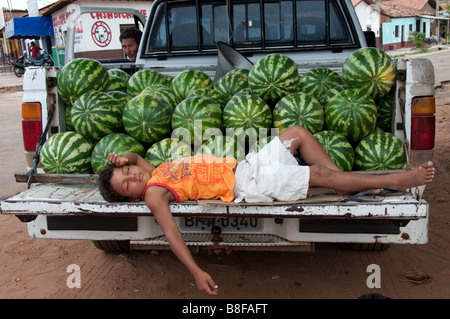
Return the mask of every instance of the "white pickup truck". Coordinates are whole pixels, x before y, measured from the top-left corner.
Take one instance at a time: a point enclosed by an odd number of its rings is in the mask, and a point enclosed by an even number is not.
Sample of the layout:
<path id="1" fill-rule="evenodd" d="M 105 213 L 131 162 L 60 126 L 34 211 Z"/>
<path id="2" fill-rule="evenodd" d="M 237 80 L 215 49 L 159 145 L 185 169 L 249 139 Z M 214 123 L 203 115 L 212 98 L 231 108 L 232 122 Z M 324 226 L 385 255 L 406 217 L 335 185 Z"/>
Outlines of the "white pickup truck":
<path id="1" fill-rule="evenodd" d="M 214 79 L 222 71 L 235 67 L 247 67 L 269 53 L 277 52 L 287 55 L 297 63 L 300 75 L 313 68 L 324 67 L 340 72 L 347 55 L 365 46 L 374 39 L 363 32 L 350 0 L 323 0 L 311 1 L 295 0 L 185 1 L 155 0 L 147 21 L 136 11 L 137 19 L 145 25 L 136 63 L 112 60 L 102 61 L 107 68 L 121 68 L 130 72 L 140 69 L 152 69 L 173 76 L 188 68 L 201 69 Z M 171 210 L 188 246 L 194 251 L 200 249 L 302 251 L 311 251 L 317 242 L 348 243 L 360 249 L 383 250 L 391 244 L 425 244 L 428 239 L 429 204 L 421 198 L 426 187 L 422 186 L 404 192 L 383 197 L 377 201 L 349 201 L 345 198 L 321 189 L 312 189 L 309 198 L 298 202 L 277 202 L 270 204 L 224 203 L 216 201 L 196 201 L 171 204 Z M 169 249 L 165 236 L 144 202 L 126 203 L 110 203 L 103 200 L 98 190 L 96 175 L 50 175 L 40 174 L 16 174 L 17 182 L 28 182 L 28 189 L 1 202 L 1 213 L 14 215 L 27 224 L 29 235 L 36 238 L 91 239 L 97 247 L 109 251 L 125 251 L 133 249 Z M 403 141 L 408 157 L 408 167 L 432 159 L 434 143 L 434 68 L 428 59 L 395 59 L 397 69 L 392 132 Z M 35 108 L 36 112 L 23 112 L 31 115 L 23 119 L 25 152 L 30 169 L 39 162 L 35 146 L 41 134 L 46 138 L 65 129 L 64 104 L 57 98 L 56 79 L 59 68 L 29 68 L 24 77 L 23 108 L 29 110 Z M 70 44 L 74 37 L 74 27 L 67 30 L 66 63 L 78 55 Z M 94 8 L 79 8 L 71 13 L 71 18 L 97 10 Z M 226 42 L 233 50 L 218 50 L 217 42 Z M 39 129 L 30 133 L 30 127 Z"/>

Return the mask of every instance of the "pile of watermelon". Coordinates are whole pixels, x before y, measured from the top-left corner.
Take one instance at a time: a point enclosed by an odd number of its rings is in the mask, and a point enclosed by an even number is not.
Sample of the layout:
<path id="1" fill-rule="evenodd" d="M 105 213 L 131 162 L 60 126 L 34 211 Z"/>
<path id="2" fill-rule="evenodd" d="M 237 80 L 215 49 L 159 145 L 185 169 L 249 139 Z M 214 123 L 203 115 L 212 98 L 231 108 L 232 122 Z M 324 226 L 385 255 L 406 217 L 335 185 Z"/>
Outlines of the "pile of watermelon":
<path id="1" fill-rule="evenodd" d="M 65 106 L 67 130 L 51 137 L 43 146 L 40 161 L 45 173 L 97 173 L 108 164 L 107 156 L 111 151 L 122 155 L 129 152 L 137 153 L 155 166 L 167 161 L 201 152 L 221 157 L 235 157 L 240 162 L 249 151 L 257 150 L 269 141 L 274 132 L 281 132 L 293 125 L 300 125 L 308 129 L 342 170 L 398 169 L 405 165 L 406 157 L 402 142 L 391 133 L 395 76 L 395 64 L 382 50 L 371 48 L 356 50 L 344 63 L 341 74 L 326 68 L 317 68 L 300 75 L 294 61 L 284 54 L 269 54 L 255 63 L 251 70 L 237 69 L 230 71 L 215 83 L 201 70 L 187 69 L 173 77 L 145 69 L 130 75 L 119 69 L 107 69 L 97 61 L 88 59 L 75 59 L 62 68 L 58 76 L 57 86 L 59 95 Z"/>

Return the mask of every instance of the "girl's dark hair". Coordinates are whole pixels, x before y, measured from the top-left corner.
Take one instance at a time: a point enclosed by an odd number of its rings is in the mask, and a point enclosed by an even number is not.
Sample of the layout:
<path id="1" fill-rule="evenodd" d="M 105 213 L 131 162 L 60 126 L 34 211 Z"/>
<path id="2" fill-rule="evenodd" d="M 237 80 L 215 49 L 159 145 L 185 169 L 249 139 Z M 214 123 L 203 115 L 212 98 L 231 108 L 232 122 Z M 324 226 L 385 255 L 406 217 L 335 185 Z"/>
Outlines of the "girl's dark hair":
<path id="1" fill-rule="evenodd" d="M 106 201 L 111 202 L 124 202 L 129 201 L 129 198 L 121 195 L 116 192 L 112 187 L 110 181 L 113 174 L 114 169 L 117 168 L 113 165 L 111 164 L 109 165 L 99 172 L 99 189 L 100 193 Z"/>

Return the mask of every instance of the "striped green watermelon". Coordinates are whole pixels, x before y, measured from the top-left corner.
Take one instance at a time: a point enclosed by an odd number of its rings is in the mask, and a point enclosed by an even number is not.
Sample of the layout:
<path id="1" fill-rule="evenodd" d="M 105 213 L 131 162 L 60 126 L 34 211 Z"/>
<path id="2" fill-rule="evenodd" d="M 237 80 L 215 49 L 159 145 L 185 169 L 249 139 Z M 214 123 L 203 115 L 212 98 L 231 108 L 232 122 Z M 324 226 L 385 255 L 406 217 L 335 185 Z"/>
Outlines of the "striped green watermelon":
<path id="1" fill-rule="evenodd" d="M 188 98 L 196 96 L 202 96 L 213 99 L 214 101 L 220 105 L 222 110 L 225 106 L 228 101 L 224 96 L 214 89 L 208 88 L 199 88 L 201 89 L 196 89 L 190 93 L 187 97 Z"/>
<path id="2" fill-rule="evenodd" d="M 125 93 L 127 92 L 127 82 L 123 79 L 117 76 L 111 75 L 109 75 L 109 84 L 106 90 L 107 92 L 112 91 L 121 91 Z"/>
<path id="3" fill-rule="evenodd" d="M 320 97 L 319 101 L 324 107 L 330 98 L 331 98 L 338 93 L 344 90 L 349 89 L 346 85 L 338 85 L 338 86 L 331 88 Z"/>
<path id="4" fill-rule="evenodd" d="M 165 138 L 153 144 L 147 151 L 145 155 L 145 159 L 151 164 L 155 167 L 157 167 L 163 163 L 169 161 L 185 157 L 193 156 L 193 152 L 190 146 L 184 142 L 174 138 Z"/>
<path id="5" fill-rule="evenodd" d="M 227 101 L 239 91 L 248 87 L 248 76 L 249 70 L 243 69 L 233 69 L 226 74 L 217 81 L 214 85 L 214 89 L 225 97 Z"/>
<path id="6" fill-rule="evenodd" d="M 250 144 L 249 148 L 248 153 L 256 153 L 258 152 L 264 147 L 276 136 L 278 136 L 279 131 L 273 128 L 272 131 L 273 134 L 271 135 L 265 134 L 267 135 L 260 134 L 258 138 L 254 143 Z"/>
<path id="7" fill-rule="evenodd" d="M 316 68 L 308 71 L 300 77 L 299 84 L 299 89 L 304 92 L 310 94 L 318 100 L 320 100 L 323 95 L 331 89 L 344 84 L 342 77 L 337 73 L 327 68 Z"/>
<path id="8" fill-rule="evenodd" d="M 166 74 L 162 74 L 164 82 L 164 85 L 168 86 L 170 89 L 171 85 L 172 80 L 173 82 L 174 77 Z"/>
<path id="9" fill-rule="evenodd" d="M 237 92 L 235 95 L 250 94 L 257 94 L 251 90 L 251 89 L 247 87 L 248 88 L 245 88 Z"/>
<path id="10" fill-rule="evenodd" d="M 249 73 L 248 78 L 248 87 L 270 104 L 275 104 L 283 97 L 298 90 L 299 75 L 296 63 L 290 58 L 281 54 L 274 53 L 264 57 L 255 63 Z"/>
<path id="11" fill-rule="evenodd" d="M 180 101 L 184 100 L 193 90 L 201 88 L 213 88 L 213 83 L 210 77 L 204 72 L 199 70 L 191 69 L 186 69 L 178 74 L 171 82 L 171 87 L 173 91 L 179 100 Z"/>
<path id="12" fill-rule="evenodd" d="M 66 131 L 75 131 L 75 129 L 72 124 L 71 113 L 72 105 L 66 104 L 65 107 L 65 117 Z"/>
<path id="13" fill-rule="evenodd" d="M 324 122 L 324 116 L 323 107 L 317 99 L 310 95 L 303 92 L 295 92 L 284 97 L 278 102 L 273 110 L 273 126 L 282 132 L 288 128 L 295 125 L 299 125 L 305 128 L 313 134 L 322 130 Z"/>
<path id="14" fill-rule="evenodd" d="M 98 92 L 94 91 L 82 95 L 72 106 L 71 115 L 72 124 L 77 132 L 90 139 L 99 140 L 106 135 L 120 131 L 122 128 L 122 112 L 118 101 L 110 95 L 105 92 Z"/>
<path id="15" fill-rule="evenodd" d="M 91 154 L 93 150 L 93 145 L 87 138 L 76 132 L 61 132 L 63 133 L 58 133 L 49 138 L 43 146 L 40 153 L 40 163 L 45 173 L 52 174 L 88 174 L 92 172 L 91 167 Z"/>
<path id="16" fill-rule="evenodd" d="M 333 161 L 341 170 L 346 171 L 351 171 L 353 167 L 354 163 L 354 150 L 352 146 L 345 137 L 341 134 L 337 132 L 333 131 L 326 130 L 318 132 L 313 135 L 317 141 L 324 149 Z"/>
<path id="17" fill-rule="evenodd" d="M 153 70 L 143 69 L 133 74 L 130 78 L 127 83 L 127 93 L 132 96 L 135 96 L 142 92 L 146 87 L 152 84 L 161 84 L 166 85 L 167 81 L 165 77 L 161 74 Z"/>
<path id="18" fill-rule="evenodd" d="M 171 123 L 172 109 L 166 100 L 154 95 L 145 95 L 139 94 L 128 102 L 123 111 L 123 125 L 126 132 L 131 136 L 144 143 L 154 143 L 166 137 L 171 132 Z"/>
<path id="19" fill-rule="evenodd" d="M 110 69 L 107 71 L 109 75 L 117 76 L 121 78 L 127 82 L 131 76 L 126 72 L 124 70 L 115 68 L 116 69 Z"/>
<path id="20" fill-rule="evenodd" d="M 342 76 L 346 84 L 351 87 L 358 88 L 362 88 L 370 94 L 374 99 L 381 98 L 389 92 L 395 83 L 396 69 L 395 64 L 386 52 L 377 48 L 362 48 L 349 55 L 343 65 L 342 72 Z"/>
<path id="21" fill-rule="evenodd" d="M 369 135 L 363 139 L 361 141 L 355 149 L 355 166 L 356 170 L 382 170 L 403 169 L 406 163 L 406 153 L 402 142 L 396 135 L 386 132 L 378 131 Z"/>
<path id="22" fill-rule="evenodd" d="M 125 106 L 132 97 L 128 94 L 121 91 L 110 91 L 106 93 L 108 94 L 117 100 L 118 100 L 118 104 L 123 112 L 123 110 Z"/>
<path id="23" fill-rule="evenodd" d="M 376 126 L 387 132 L 391 132 L 392 126 L 393 117 L 393 113 L 395 105 L 395 95 L 394 97 L 395 90 L 391 90 L 391 92 L 379 99 L 375 100 L 377 107 L 377 113 Z"/>
<path id="24" fill-rule="evenodd" d="M 65 104 L 72 104 L 82 95 L 91 91 L 104 91 L 107 89 L 109 82 L 108 83 L 109 78 L 107 70 L 100 62 L 91 59 L 79 58 L 71 61 L 61 69 L 57 77 L 57 90 L 60 97 Z"/>
<path id="25" fill-rule="evenodd" d="M 336 131 L 344 135 L 352 145 L 355 145 L 363 138 L 374 131 L 376 120 L 377 109 L 373 99 L 359 89 L 349 89 L 340 92 L 328 100 L 324 110 L 326 127 L 330 130 Z"/>
<path id="26" fill-rule="evenodd" d="M 95 174 L 99 173 L 105 167 L 110 164 L 109 160 L 107 159 L 108 155 L 112 152 L 116 152 L 120 157 L 127 153 L 135 153 L 143 157 L 144 157 L 145 153 L 145 149 L 143 145 L 138 141 L 134 138 L 126 134 L 122 133 L 114 133 L 108 135 L 104 137 L 97 143 L 92 151 L 91 157 L 91 161 L 92 169 Z"/>
<path id="27" fill-rule="evenodd" d="M 245 146 L 239 142 L 235 137 L 230 136 L 216 135 L 218 136 L 213 136 L 202 144 L 198 150 L 196 154 L 202 154 L 211 155 L 220 158 L 235 158 L 239 162 L 245 159 Z"/>
<path id="28" fill-rule="evenodd" d="M 172 121 L 172 127 L 174 131 L 172 137 L 174 133 L 177 137 L 183 136 L 183 140 L 196 144 L 201 143 L 212 135 L 217 133 L 222 128 L 222 111 L 220 105 L 213 100 L 209 98 L 201 96 L 193 96 L 195 97 L 188 98 L 179 103 L 173 112 Z"/>
<path id="29" fill-rule="evenodd" d="M 165 100 L 169 104 L 172 109 L 173 110 L 179 102 L 177 98 L 173 92 L 167 85 L 157 84 L 152 84 L 144 89 L 140 94 L 142 94 L 155 95 Z"/>
<path id="30" fill-rule="evenodd" d="M 228 129 L 234 129 L 236 135 L 239 136 L 244 133 L 250 135 L 255 130 L 257 135 L 261 129 L 265 131 L 272 126 L 272 112 L 266 102 L 261 98 L 254 94 L 239 94 L 232 97 L 225 107 L 223 113 L 224 126 Z"/>

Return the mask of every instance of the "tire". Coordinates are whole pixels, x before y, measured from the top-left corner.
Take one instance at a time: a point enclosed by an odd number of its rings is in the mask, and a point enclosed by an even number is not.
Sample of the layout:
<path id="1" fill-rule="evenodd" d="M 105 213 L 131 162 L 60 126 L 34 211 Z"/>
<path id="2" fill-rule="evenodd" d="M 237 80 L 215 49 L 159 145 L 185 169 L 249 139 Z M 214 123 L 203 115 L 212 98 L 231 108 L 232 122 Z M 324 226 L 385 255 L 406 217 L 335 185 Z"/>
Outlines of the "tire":
<path id="1" fill-rule="evenodd" d="M 23 69 L 22 69 L 18 67 L 14 67 L 14 73 L 17 77 L 21 77 L 24 73 Z"/>
<path id="2" fill-rule="evenodd" d="M 119 253 L 130 252 L 131 250 L 130 245 L 130 241 L 128 240 L 94 240 L 92 241 L 95 247 L 108 253 Z"/>
<path id="3" fill-rule="evenodd" d="M 390 248 L 390 244 L 380 243 L 351 243 L 353 244 L 348 244 L 348 245 L 351 250 L 358 251 L 384 251 Z"/>

